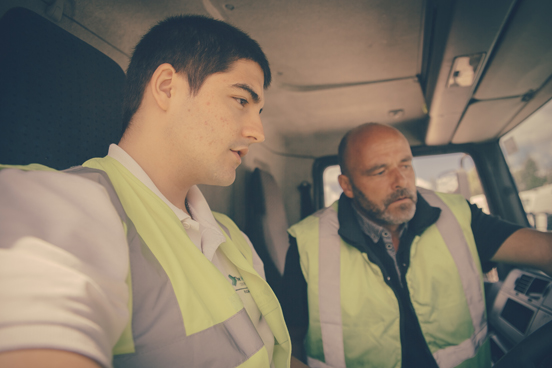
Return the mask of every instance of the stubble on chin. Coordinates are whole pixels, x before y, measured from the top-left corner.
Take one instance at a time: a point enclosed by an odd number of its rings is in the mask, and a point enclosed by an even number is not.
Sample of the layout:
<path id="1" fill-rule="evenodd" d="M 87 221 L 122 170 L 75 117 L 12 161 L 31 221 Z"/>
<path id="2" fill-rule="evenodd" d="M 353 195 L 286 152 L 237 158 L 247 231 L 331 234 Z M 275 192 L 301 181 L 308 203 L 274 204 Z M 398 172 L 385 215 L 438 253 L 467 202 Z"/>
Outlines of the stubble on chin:
<path id="1" fill-rule="evenodd" d="M 409 221 L 413 218 L 416 209 L 415 202 L 411 201 L 412 202 L 401 204 L 395 212 L 399 212 L 393 215 L 387 212 L 383 213 L 387 215 L 389 221 L 396 225 L 402 224 Z"/>
<path id="2" fill-rule="evenodd" d="M 384 225 L 399 225 L 407 222 L 411 220 L 415 214 L 417 198 L 416 192 L 413 193 L 406 188 L 396 191 L 385 199 L 383 204 L 383 208 L 381 208 L 375 203 L 371 201 L 356 187 L 352 184 L 353 194 L 354 194 L 353 201 L 354 205 L 368 218 L 377 223 Z M 400 204 L 392 213 L 389 210 L 389 206 L 403 196 L 411 200 L 409 202 Z"/>

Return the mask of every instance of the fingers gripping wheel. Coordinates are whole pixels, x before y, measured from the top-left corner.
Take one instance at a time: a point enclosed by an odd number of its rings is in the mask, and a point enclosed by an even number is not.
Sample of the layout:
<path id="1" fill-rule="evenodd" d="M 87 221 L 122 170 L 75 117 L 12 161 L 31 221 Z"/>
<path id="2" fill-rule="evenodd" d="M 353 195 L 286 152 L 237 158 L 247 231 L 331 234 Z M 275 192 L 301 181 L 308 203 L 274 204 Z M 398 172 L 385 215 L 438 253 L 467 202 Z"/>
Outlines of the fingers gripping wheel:
<path id="1" fill-rule="evenodd" d="M 552 367 L 552 320 L 527 337 L 512 349 L 497 362 L 492 368 L 547 368 Z"/>

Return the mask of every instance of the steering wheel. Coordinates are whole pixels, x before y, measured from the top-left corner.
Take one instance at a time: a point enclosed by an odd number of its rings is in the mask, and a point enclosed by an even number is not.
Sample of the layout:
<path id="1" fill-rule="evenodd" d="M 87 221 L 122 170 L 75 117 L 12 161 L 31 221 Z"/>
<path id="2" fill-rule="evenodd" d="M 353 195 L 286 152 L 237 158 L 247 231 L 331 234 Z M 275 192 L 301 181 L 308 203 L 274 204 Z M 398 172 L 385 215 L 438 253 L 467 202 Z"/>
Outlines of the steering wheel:
<path id="1" fill-rule="evenodd" d="M 547 362 L 545 365 L 541 365 L 544 358 L 552 354 L 552 321 L 549 321 L 523 340 L 507 353 L 492 367 L 495 368 L 527 368 L 548 367 L 552 367 L 552 361 Z"/>

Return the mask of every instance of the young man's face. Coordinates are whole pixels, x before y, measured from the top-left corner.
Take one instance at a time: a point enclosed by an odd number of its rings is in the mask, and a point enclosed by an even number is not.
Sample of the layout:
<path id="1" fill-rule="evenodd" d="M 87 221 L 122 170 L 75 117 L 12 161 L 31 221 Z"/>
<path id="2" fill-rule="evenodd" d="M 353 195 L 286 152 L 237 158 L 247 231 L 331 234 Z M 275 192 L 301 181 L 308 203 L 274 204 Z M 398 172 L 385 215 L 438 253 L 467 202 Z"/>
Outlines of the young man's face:
<path id="1" fill-rule="evenodd" d="M 241 59 L 232 64 L 227 72 L 213 74 L 207 77 L 196 96 L 183 96 L 182 101 L 172 113 L 171 129 L 167 130 L 167 141 L 174 146 L 171 150 L 178 153 L 177 159 L 182 163 L 176 167 L 186 167 L 186 176 L 193 176 L 193 181 L 200 184 L 219 185 L 231 185 L 235 179 L 235 171 L 241 162 L 241 158 L 247 153 L 250 144 L 264 141 L 264 133 L 260 117 L 260 113 L 264 104 L 264 74 L 259 65 L 251 60 Z M 180 76 L 182 83 L 187 83 L 187 76 Z"/>
<path id="2" fill-rule="evenodd" d="M 360 135 L 358 139 L 353 140 L 347 157 L 349 174 L 345 181 L 344 192 L 366 216 L 377 223 L 391 229 L 410 220 L 414 216 L 417 198 L 415 184 L 415 175 L 412 166 L 412 154 L 407 140 L 399 133 L 388 128 L 383 128 L 369 134 Z M 344 177 L 339 180 L 344 181 Z"/>

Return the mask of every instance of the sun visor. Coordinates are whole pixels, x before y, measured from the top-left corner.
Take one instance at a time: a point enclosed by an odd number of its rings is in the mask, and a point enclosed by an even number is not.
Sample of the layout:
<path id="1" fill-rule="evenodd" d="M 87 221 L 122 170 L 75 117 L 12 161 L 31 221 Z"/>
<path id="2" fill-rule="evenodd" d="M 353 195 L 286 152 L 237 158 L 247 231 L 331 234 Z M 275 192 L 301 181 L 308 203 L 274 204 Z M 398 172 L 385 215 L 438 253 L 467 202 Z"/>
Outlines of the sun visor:
<path id="1" fill-rule="evenodd" d="M 552 35 L 552 1 L 528 1 L 520 2 L 519 7 L 507 27 L 505 32 L 496 47 L 474 96 L 478 100 L 496 99 L 512 96 L 520 96 L 538 90 L 552 74 L 552 37 L 543 37 L 543 35 Z"/>
<path id="2" fill-rule="evenodd" d="M 485 141 L 495 137 L 501 132 L 503 128 L 511 119 L 525 104 L 520 98 L 507 99 L 475 102 L 470 105 L 465 113 L 459 126 L 452 140 L 454 144 Z"/>

